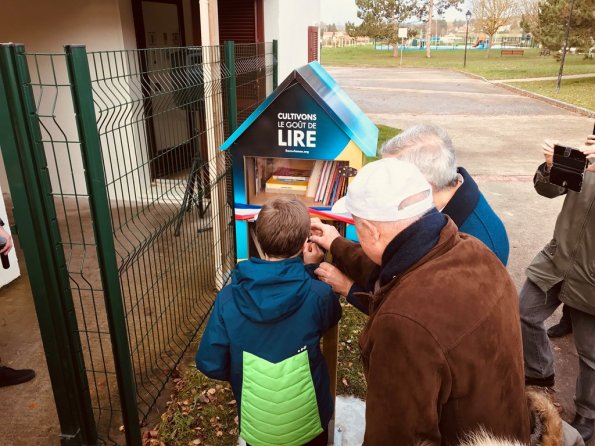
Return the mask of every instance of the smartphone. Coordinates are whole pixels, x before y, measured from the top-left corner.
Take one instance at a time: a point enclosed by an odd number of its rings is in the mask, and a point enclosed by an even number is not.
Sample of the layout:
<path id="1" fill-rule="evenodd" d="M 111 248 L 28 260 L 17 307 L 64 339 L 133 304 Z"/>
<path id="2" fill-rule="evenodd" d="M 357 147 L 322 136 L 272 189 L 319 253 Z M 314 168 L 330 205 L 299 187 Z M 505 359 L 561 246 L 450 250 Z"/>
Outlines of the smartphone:
<path id="1" fill-rule="evenodd" d="M 550 174 L 550 182 L 577 192 L 581 190 L 585 170 L 589 163 L 585 154 L 579 150 L 568 146 L 558 145 L 554 145 L 553 165 Z"/>

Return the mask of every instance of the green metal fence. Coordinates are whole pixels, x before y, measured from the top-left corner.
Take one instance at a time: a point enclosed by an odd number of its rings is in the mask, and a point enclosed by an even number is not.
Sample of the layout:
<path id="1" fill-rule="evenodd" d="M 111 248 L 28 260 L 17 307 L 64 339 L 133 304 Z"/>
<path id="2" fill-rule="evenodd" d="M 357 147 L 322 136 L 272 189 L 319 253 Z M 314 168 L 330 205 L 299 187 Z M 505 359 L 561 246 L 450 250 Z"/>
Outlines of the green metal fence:
<path id="1" fill-rule="evenodd" d="M 216 147 L 272 90 L 275 61 L 273 44 L 236 45 L 227 42 L 225 46 L 91 52 L 80 46 L 67 46 L 63 54 L 29 54 L 22 46 L 3 45 L 0 52 L 0 139 L 15 209 L 15 216 L 31 282 L 61 426 L 63 444 L 141 444 L 140 428 L 209 313 L 216 292 L 226 283 L 235 260 L 233 207 L 230 196 L 229 158 Z"/>

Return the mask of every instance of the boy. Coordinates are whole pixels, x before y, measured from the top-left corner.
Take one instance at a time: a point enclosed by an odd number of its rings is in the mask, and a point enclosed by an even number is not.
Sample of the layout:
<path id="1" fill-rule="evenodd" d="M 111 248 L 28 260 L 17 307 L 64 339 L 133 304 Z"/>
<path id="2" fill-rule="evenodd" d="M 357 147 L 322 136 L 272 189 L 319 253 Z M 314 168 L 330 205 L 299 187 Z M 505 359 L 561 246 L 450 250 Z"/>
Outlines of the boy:
<path id="1" fill-rule="evenodd" d="M 265 259 L 252 258 L 238 264 L 232 275 L 232 283 L 222 289 L 216 299 L 196 357 L 197 368 L 210 378 L 230 381 L 239 408 L 240 436 L 253 446 L 275 445 L 294 446 L 305 445 L 326 445 L 328 437 L 327 427 L 334 409 L 330 393 L 329 374 L 320 347 L 320 340 L 323 333 L 338 322 L 342 313 L 339 300 L 329 286 L 313 278 L 308 272 L 300 255 L 304 253 L 307 263 L 315 263 L 308 241 L 310 230 L 310 218 L 307 208 L 297 199 L 280 198 L 267 202 L 261 209 L 256 224 L 256 236 L 265 254 Z"/>

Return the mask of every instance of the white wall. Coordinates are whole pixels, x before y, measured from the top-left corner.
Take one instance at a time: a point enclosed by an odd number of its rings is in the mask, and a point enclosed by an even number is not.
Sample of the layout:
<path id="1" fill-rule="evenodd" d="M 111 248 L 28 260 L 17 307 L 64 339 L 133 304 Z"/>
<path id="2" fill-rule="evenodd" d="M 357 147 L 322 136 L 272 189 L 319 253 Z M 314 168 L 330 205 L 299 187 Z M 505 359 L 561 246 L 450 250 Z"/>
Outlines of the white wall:
<path id="1" fill-rule="evenodd" d="M 293 70 L 308 63 L 308 26 L 319 26 L 320 20 L 321 0 L 302 0 L 298 1 L 282 0 L 264 0 L 265 41 L 269 42 L 277 38 L 278 42 L 279 84 Z"/>
<path id="2" fill-rule="evenodd" d="M 64 44 L 85 44 L 88 51 L 130 49 L 136 47 L 136 41 L 130 0 L 2 0 L 2 14 L 0 14 L 0 42 L 8 42 L 23 43 L 28 52 L 62 52 Z M 72 115 L 72 108 L 67 97 L 69 92 L 61 91 L 55 109 L 56 115 L 65 117 L 60 123 L 68 135 L 77 141 L 74 119 L 70 119 Z M 5 195 L 9 192 L 3 160 L 0 160 L 0 185 Z M 49 58 L 42 58 L 37 61 L 42 67 L 42 78 L 50 82 Z M 57 164 L 65 167 L 67 160 L 65 148 L 56 147 L 58 154 Z M 57 61 L 56 71 L 61 80 L 66 79 L 64 64 Z M 82 167 L 70 184 L 84 185 Z M 81 166 L 80 160 L 73 160 L 77 168 Z M 52 165 L 52 157 L 48 156 L 48 163 Z M 47 107 L 52 108 L 48 103 Z"/>

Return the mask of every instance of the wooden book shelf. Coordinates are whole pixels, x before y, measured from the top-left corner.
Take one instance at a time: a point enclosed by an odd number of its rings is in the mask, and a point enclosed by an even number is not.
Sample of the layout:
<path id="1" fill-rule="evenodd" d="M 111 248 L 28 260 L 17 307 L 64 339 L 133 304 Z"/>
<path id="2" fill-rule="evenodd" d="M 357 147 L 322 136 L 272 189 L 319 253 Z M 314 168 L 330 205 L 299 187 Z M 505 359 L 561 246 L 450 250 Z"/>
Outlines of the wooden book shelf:
<path id="1" fill-rule="evenodd" d="M 347 161 L 334 161 L 312 160 L 289 158 L 245 157 L 245 176 L 247 196 L 247 204 L 256 205 L 262 205 L 267 201 L 282 196 L 296 197 L 308 207 L 331 207 L 333 203 L 343 196 L 347 187 L 347 179 L 340 176 L 337 171 L 339 166 L 350 166 Z M 292 190 L 271 192 L 267 190 L 267 181 L 271 180 L 274 174 L 281 170 L 288 170 L 308 172 L 308 190 L 292 192 Z M 318 175 L 312 175 L 317 161 L 319 162 Z M 329 163 L 327 168 L 324 168 L 324 163 Z M 316 195 L 320 195 L 322 199 L 316 199 Z M 288 185 L 293 183 L 289 180 Z M 296 176 L 296 184 L 298 179 Z"/>

